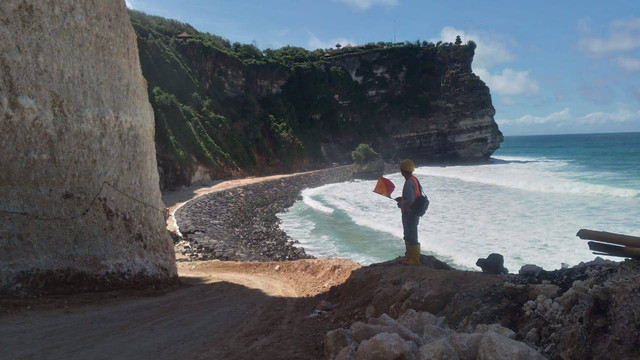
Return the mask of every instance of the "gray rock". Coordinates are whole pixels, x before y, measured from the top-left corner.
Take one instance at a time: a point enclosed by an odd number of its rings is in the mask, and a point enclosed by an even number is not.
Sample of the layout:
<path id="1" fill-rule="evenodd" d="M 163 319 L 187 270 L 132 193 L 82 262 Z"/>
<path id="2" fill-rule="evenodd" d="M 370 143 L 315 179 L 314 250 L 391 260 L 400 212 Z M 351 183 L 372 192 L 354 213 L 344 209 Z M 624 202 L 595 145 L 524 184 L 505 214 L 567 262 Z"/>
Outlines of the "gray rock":
<path id="1" fill-rule="evenodd" d="M 494 332 L 487 332 L 479 343 L 477 360 L 494 360 L 498 359 L 511 360 L 544 360 L 545 358 L 536 351 L 523 343 L 510 339 Z"/>
<path id="2" fill-rule="evenodd" d="M 475 360 L 477 355 L 479 344 L 485 334 L 475 333 L 471 334 L 465 333 L 454 333 L 448 336 L 449 341 L 455 349 L 458 356 L 461 360 Z"/>
<path id="3" fill-rule="evenodd" d="M 418 359 L 423 360 L 430 360 L 434 359 L 445 360 L 458 360 L 460 359 L 454 347 L 447 338 L 443 338 L 438 340 L 431 342 L 420 347 L 418 355 Z"/>
<path id="4" fill-rule="evenodd" d="M 503 263 L 504 265 L 504 259 L 502 255 L 496 253 L 492 253 L 485 259 L 481 258 L 477 260 L 476 265 L 480 267 L 484 273 L 497 274 L 507 274 L 509 269 L 504 268 Z"/>
<path id="5" fill-rule="evenodd" d="M 425 344 L 435 340 L 446 337 L 455 332 L 447 327 L 442 327 L 426 324 L 424 327 L 422 334 L 422 338 Z"/>
<path id="6" fill-rule="evenodd" d="M 420 346 L 423 344 L 423 340 L 418 335 L 407 328 L 399 322 L 393 319 L 386 314 L 382 314 L 378 319 L 373 318 L 369 320 L 369 324 L 374 324 L 381 325 L 386 327 L 386 331 L 396 333 L 400 335 L 403 339 L 413 341 L 416 345 Z"/>
<path id="7" fill-rule="evenodd" d="M 417 334 L 423 333 L 425 325 L 432 325 L 436 326 L 441 327 L 445 324 L 445 317 L 438 317 L 428 312 L 417 312 L 412 309 L 407 309 L 397 321 L 413 332 Z"/>
<path id="8" fill-rule="evenodd" d="M 354 164 L 352 176 L 356 178 L 365 179 L 376 179 L 384 174 L 385 164 L 383 158 L 380 156 L 364 164 Z"/>
<path id="9" fill-rule="evenodd" d="M 335 360 L 355 360 L 356 358 L 357 344 L 355 343 L 351 343 L 350 345 L 344 348 L 339 352 L 335 358 Z"/>
<path id="10" fill-rule="evenodd" d="M 543 270 L 543 268 L 533 264 L 525 264 L 527 265 L 523 265 L 519 271 L 519 275 L 530 276 L 536 276 L 540 274 Z"/>

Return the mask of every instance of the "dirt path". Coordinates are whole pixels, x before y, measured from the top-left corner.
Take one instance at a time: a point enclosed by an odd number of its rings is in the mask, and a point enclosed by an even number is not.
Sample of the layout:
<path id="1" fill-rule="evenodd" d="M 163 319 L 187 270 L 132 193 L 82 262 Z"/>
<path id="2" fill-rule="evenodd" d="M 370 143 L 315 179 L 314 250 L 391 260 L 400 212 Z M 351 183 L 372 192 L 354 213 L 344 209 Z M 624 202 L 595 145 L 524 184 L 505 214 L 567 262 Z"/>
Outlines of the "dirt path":
<path id="1" fill-rule="evenodd" d="M 207 262 L 178 264 L 182 281 L 190 285 L 161 296 L 131 299 L 70 308 L 64 311 L 37 309 L 0 317 L 0 358 L 5 359 L 243 359 L 313 358 L 318 339 L 301 340 L 305 333 L 323 334 L 328 324 L 320 322 L 310 323 L 306 316 L 313 310 L 316 301 L 309 297 L 344 281 L 358 265 L 348 260 L 303 260 L 286 263 L 257 263 Z"/>

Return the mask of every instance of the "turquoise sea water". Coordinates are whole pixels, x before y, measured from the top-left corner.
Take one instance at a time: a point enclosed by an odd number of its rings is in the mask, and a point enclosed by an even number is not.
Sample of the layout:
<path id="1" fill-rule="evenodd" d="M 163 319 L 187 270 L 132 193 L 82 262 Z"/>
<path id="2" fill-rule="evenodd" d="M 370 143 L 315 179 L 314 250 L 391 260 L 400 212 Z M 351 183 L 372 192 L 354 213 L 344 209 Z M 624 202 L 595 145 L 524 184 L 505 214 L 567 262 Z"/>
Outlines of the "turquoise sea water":
<path id="1" fill-rule="evenodd" d="M 640 235 L 640 133 L 619 134 L 597 134 L 507 137 L 489 164 L 466 166 L 427 166 L 416 169 L 416 173 L 431 201 L 429 212 L 420 222 L 419 235 L 423 253 L 432 254 L 458 268 L 474 269 L 476 260 L 493 252 L 501 253 L 505 258 L 505 266 L 516 272 L 525 263 L 535 263 L 547 269 L 557 269 L 563 262 L 571 265 L 594 258 L 585 242 L 574 235 L 581 228 Z M 365 264 L 391 259 L 404 252 L 400 214 L 393 201 L 371 192 L 376 181 L 356 181 L 303 190 L 303 200 L 297 202 L 287 211 L 278 215 L 283 229 L 310 253 L 319 257 L 346 257 Z M 399 196 L 403 180 L 399 174 L 388 176 L 398 187 L 393 195 Z"/>

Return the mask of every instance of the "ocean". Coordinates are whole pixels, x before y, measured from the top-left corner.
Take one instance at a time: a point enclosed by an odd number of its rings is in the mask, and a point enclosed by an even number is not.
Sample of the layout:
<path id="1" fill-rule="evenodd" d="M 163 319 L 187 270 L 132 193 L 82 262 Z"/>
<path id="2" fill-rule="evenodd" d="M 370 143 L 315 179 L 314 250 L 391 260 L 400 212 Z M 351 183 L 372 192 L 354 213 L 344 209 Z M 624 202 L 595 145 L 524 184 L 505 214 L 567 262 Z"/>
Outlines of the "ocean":
<path id="1" fill-rule="evenodd" d="M 596 134 L 505 137 L 500 149 L 493 155 L 488 164 L 451 166 L 426 166 L 417 168 L 415 172 L 430 200 L 429 210 L 419 223 L 419 239 L 423 254 L 433 255 L 458 269 L 479 270 L 474 263 L 492 253 L 501 253 L 505 259 L 505 267 L 516 273 L 523 264 L 536 264 L 548 270 L 557 269 L 564 263 L 571 266 L 596 257 L 588 249 L 587 242 L 576 237 L 576 232 L 582 228 L 640 236 L 640 133 L 620 133 L 616 134 Z M 319 257 L 336 257 L 349 258 L 362 264 L 385 261 L 404 254 L 400 213 L 394 201 L 372 192 L 376 181 L 356 181 L 334 184 L 303 190 L 301 199 L 285 212 L 278 214 L 282 228 L 310 254 Z M 391 197 L 400 196 L 404 180 L 399 173 L 387 176 L 397 187 Z"/>

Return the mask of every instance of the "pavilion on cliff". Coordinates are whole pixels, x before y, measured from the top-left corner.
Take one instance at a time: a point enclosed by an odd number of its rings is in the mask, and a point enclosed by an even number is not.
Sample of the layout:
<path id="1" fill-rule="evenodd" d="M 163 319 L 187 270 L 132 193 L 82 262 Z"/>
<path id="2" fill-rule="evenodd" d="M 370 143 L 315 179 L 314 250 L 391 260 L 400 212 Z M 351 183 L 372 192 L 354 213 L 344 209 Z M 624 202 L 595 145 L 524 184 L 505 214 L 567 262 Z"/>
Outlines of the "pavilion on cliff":
<path id="1" fill-rule="evenodd" d="M 192 37 L 191 35 L 185 32 L 183 32 L 177 35 L 176 36 L 177 39 L 188 40 L 186 39 L 191 39 Z"/>

